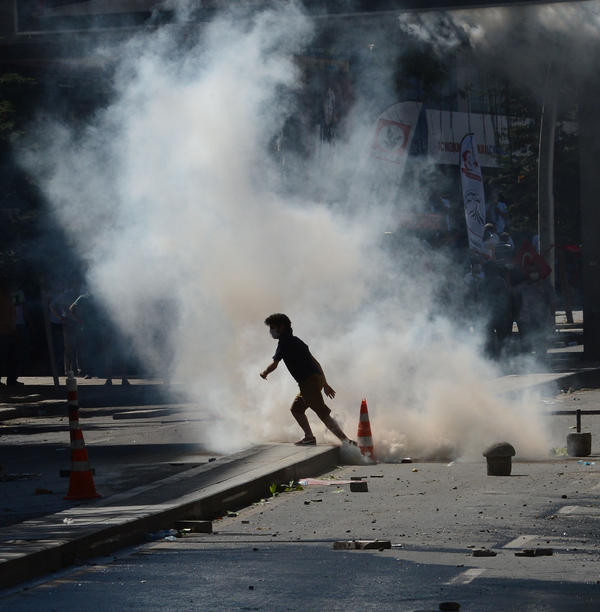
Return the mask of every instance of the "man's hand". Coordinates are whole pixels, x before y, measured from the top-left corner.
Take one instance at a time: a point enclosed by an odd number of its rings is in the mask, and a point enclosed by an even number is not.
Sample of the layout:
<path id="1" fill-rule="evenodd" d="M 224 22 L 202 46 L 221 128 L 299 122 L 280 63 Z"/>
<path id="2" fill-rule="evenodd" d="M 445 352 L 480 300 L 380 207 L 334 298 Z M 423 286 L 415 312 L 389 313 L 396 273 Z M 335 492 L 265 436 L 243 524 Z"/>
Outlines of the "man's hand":
<path id="1" fill-rule="evenodd" d="M 273 361 L 264 371 L 260 373 L 260 376 L 264 379 L 266 379 L 268 375 L 276 369 L 278 365 L 279 361 Z"/>
<path id="2" fill-rule="evenodd" d="M 334 398 L 336 393 L 335 391 L 329 384 L 325 383 L 323 387 L 323 390 L 326 396 L 332 399 Z"/>

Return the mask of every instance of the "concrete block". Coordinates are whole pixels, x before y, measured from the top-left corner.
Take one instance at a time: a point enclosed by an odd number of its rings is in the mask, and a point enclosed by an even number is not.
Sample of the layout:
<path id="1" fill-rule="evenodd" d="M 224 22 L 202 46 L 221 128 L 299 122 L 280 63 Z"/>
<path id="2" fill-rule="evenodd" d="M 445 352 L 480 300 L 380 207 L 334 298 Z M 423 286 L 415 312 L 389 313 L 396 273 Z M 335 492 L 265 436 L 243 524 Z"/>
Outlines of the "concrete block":
<path id="1" fill-rule="evenodd" d="M 350 491 L 353 492 L 368 492 L 368 483 L 365 481 L 356 481 L 350 483 Z"/>
<path id="2" fill-rule="evenodd" d="M 356 548 L 362 550 L 368 550 L 372 549 L 379 550 L 391 549 L 391 540 L 357 540 L 356 543 Z"/>
<path id="3" fill-rule="evenodd" d="M 349 541 L 335 541 L 333 544 L 333 549 L 336 550 L 355 550 L 356 548 L 356 542 L 351 540 Z"/>
<path id="4" fill-rule="evenodd" d="M 576 432 L 567 434 L 567 452 L 570 457 L 578 457 L 589 456 L 591 453 L 591 432 L 579 433 L 574 433 Z"/>
<path id="5" fill-rule="evenodd" d="M 380 550 L 391 549 L 392 545 L 390 540 L 349 540 L 345 541 L 336 541 L 333 545 L 334 550 Z"/>
<path id="6" fill-rule="evenodd" d="M 553 549 L 549 548 L 539 548 L 535 549 L 524 549 L 519 552 L 515 552 L 515 556 L 526 557 L 551 556 L 553 555 Z"/>
<path id="7" fill-rule="evenodd" d="M 474 549 L 472 552 L 472 556 L 475 557 L 493 557 L 497 555 L 498 554 L 494 551 L 489 549 L 483 548 L 479 549 Z"/>

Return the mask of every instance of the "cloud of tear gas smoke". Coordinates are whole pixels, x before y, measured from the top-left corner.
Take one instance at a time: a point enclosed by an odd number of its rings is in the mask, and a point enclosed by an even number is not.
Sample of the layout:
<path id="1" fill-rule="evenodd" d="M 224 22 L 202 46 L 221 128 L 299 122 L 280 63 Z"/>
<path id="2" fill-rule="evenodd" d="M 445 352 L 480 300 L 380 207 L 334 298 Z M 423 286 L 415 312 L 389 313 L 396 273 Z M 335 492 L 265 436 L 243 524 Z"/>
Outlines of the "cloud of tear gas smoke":
<path id="1" fill-rule="evenodd" d="M 559 2 L 536 5 L 457 10 L 456 11 L 406 14 L 399 18 L 399 28 L 413 39 L 425 43 L 442 55 L 452 52 L 460 53 L 461 47 L 467 46 L 476 50 L 477 57 L 473 64 L 483 73 L 500 75 L 513 85 L 535 94 L 539 100 L 543 97 L 549 73 L 553 87 L 559 88 L 571 100 L 574 87 L 581 87 L 582 80 L 596 71 L 595 59 L 599 50 L 600 36 L 600 2 L 596 0 L 578 2 Z"/>
<path id="2" fill-rule="evenodd" d="M 478 354 L 477 347 L 436 310 L 436 296 L 451 275 L 444 258 L 415 241 L 395 254 L 381 247 L 388 213 L 361 200 L 334 206 L 306 199 L 302 186 L 282 185 L 267 148 L 287 117 L 296 112 L 291 100 L 300 76 L 290 58 L 310 40 L 312 25 L 293 4 L 243 20 L 219 16 L 181 53 L 173 28 L 132 40 L 122 51 L 113 102 L 81 130 L 64 125 L 47 129 L 41 146 L 27 156 L 25 164 L 37 176 L 52 207 L 89 265 L 89 286 L 102 299 L 138 351 L 161 373 L 169 371 L 187 386 L 198 416 L 206 417 L 197 436 L 217 450 L 228 451 L 261 441 L 290 441 L 300 433 L 288 410 L 296 388 L 283 365 L 265 381 L 258 377 L 276 348 L 262 320 L 272 312 L 288 312 L 296 334 L 307 341 L 339 395 L 330 404 L 349 436 L 355 434 L 361 397 L 367 396 L 379 458 L 395 459 L 407 454 L 479 456 L 486 444 L 506 438 L 524 455 L 543 453 L 547 448 L 539 422 L 520 405 L 505 403 L 491 395 L 485 383 L 497 374 Z M 325 150 L 301 178 L 325 184 L 330 201 L 340 201 L 365 140 Z M 367 127 L 356 124 L 354 134 L 367 134 Z M 323 181 L 323 167 L 333 174 Z M 324 164 L 330 154 L 337 163 Z"/>

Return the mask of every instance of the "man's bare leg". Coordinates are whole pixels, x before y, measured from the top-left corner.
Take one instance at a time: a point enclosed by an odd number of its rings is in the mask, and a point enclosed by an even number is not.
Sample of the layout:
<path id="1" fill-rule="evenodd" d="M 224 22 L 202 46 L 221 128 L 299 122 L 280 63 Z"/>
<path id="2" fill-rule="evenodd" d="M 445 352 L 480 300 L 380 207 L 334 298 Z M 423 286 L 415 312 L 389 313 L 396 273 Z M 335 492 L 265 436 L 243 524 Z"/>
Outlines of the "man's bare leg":
<path id="1" fill-rule="evenodd" d="M 321 417 L 321 419 L 328 429 L 342 442 L 348 440 L 348 438 L 343 431 L 335 419 L 329 415 L 325 417 Z"/>
<path id="2" fill-rule="evenodd" d="M 300 398 L 296 398 L 291 408 L 291 412 L 297 422 L 302 429 L 305 435 L 305 438 L 314 438 L 314 435 L 312 431 L 308 420 L 305 413 L 307 407 L 304 401 Z"/>

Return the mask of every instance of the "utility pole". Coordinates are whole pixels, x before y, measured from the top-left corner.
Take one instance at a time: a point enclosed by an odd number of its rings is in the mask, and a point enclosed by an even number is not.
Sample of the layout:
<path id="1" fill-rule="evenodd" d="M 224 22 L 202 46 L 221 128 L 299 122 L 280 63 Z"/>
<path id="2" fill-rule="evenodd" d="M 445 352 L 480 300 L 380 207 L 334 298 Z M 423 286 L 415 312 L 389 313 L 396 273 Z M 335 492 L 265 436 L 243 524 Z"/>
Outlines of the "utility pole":
<path id="1" fill-rule="evenodd" d="M 541 255 L 552 270 L 550 277 L 553 288 L 555 287 L 555 226 L 554 221 L 555 217 L 554 194 L 554 162 L 555 140 L 558 96 L 556 75 L 552 75 L 552 66 L 550 63 L 548 70 L 541 116 L 538 161 L 538 225 L 539 251 Z"/>

